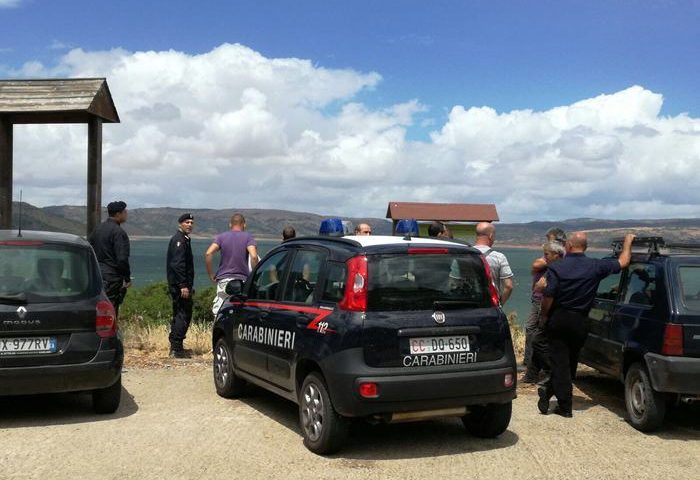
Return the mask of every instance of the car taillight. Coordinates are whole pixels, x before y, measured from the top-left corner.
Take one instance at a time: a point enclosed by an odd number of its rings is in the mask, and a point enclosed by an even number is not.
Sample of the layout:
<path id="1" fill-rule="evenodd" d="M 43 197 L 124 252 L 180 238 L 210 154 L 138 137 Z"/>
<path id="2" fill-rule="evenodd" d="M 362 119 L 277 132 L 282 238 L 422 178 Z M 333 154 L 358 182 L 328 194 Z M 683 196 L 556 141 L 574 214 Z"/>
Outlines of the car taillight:
<path id="1" fill-rule="evenodd" d="M 115 310 L 111 302 L 104 300 L 97 301 L 96 310 L 96 333 L 103 338 L 115 336 L 117 331 L 117 323 Z"/>
<path id="2" fill-rule="evenodd" d="M 367 398 L 378 398 L 379 396 L 378 387 L 376 383 L 371 382 L 359 383 L 359 392 L 362 397 Z"/>
<path id="3" fill-rule="evenodd" d="M 674 324 L 667 324 L 664 331 L 663 344 L 661 353 L 665 355 L 679 356 L 683 356 L 683 329 L 682 325 Z"/>
<path id="4" fill-rule="evenodd" d="M 498 307 L 500 304 L 499 294 L 497 289 L 496 289 L 489 265 L 485 257 L 481 254 L 481 259 L 484 266 L 488 282 L 489 287 L 489 291 L 493 307 Z"/>
<path id="5" fill-rule="evenodd" d="M 368 279 L 367 258 L 364 256 L 357 256 L 347 260 L 347 278 L 344 297 L 338 305 L 340 309 L 352 311 L 365 311 L 367 308 L 367 277 Z"/>

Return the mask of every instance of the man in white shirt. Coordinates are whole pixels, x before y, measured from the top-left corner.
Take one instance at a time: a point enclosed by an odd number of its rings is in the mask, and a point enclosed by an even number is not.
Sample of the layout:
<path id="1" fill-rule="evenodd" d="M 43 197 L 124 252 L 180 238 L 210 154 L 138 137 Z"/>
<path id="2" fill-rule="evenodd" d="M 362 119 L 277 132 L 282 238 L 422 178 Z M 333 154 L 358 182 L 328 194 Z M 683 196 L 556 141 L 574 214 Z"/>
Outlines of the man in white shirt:
<path id="1" fill-rule="evenodd" d="M 487 222 L 481 222 L 476 225 L 476 237 L 474 247 L 481 251 L 487 261 L 491 271 L 492 279 L 499 293 L 501 305 L 504 305 L 512 293 L 513 285 L 513 273 L 509 265 L 507 258 L 503 254 L 492 249 L 495 239 L 495 226 Z"/>

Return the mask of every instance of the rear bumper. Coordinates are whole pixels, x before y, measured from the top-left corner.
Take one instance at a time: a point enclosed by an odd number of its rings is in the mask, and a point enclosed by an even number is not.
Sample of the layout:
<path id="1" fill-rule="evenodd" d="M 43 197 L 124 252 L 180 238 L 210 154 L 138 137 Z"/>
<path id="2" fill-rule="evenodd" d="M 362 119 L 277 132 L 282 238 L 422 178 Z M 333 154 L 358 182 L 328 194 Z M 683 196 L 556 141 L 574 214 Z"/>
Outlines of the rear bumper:
<path id="1" fill-rule="evenodd" d="M 119 348 L 107 350 L 99 350 L 96 355 L 91 361 L 79 364 L 0 368 L 0 395 L 19 395 L 70 392 L 91 390 L 109 387 L 115 383 L 121 374 L 123 359 L 123 349 L 119 343 Z"/>
<path id="2" fill-rule="evenodd" d="M 652 353 L 646 353 L 645 359 L 654 389 L 660 392 L 664 392 L 684 394 L 700 394 L 700 358 L 679 357 L 665 356 Z"/>
<path id="3" fill-rule="evenodd" d="M 328 384 L 335 409 L 341 416 L 358 417 L 379 414 L 428 410 L 492 403 L 506 403 L 516 398 L 515 379 L 516 372 L 514 359 L 510 359 L 506 356 L 500 360 L 465 365 L 466 369 L 428 373 L 423 368 L 419 372 L 410 368 L 396 369 L 383 369 L 367 367 L 364 363 L 362 349 L 352 349 L 333 356 L 333 360 L 323 365 L 325 377 Z M 379 397 L 370 399 L 359 396 L 359 384 L 365 382 L 377 383 Z M 507 374 L 512 375 L 513 383 L 511 387 L 504 387 L 504 379 Z"/>

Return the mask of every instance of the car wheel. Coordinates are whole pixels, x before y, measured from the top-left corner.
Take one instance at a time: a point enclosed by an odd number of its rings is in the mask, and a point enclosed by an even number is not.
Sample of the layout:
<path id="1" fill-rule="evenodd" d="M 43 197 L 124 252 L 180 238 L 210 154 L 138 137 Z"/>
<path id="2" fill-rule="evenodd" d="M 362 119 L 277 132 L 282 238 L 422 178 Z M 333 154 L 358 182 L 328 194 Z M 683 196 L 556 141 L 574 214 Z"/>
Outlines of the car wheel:
<path id="1" fill-rule="evenodd" d="M 320 374 L 313 372 L 308 375 L 303 382 L 299 399 L 299 417 L 305 446 L 314 453 L 321 454 L 329 454 L 338 451 L 342 446 L 347 435 L 348 427 L 347 420 L 335 412 L 325 383 Z"/>
<path id="2" fill-rule="evenodd" d="M 246 381 L 234 374 L 232 353 L 230 348 L 224 338 L 220 338 L 215 345 L 213 355 L 213 373 L 215 386 L 217 394 L 225 398 L 235 398 L 242 395 L 245 387 Z"/>
<path id="3" fill-rule="evenodd" d="M 636 363 L 631 365 L 625 377 L 625 403 L 631 425 L 638 430 L 645 432 L 653 431 L 661 426 L 665 415 L 666 405 L 664 395 L 654 390 L 652 386 L 647 372 L 643 365 Z"/>
<path id="4" fill-rule="evenodd" d="M 493 438 L 503 433 L 507 428 L 510 422 L 512 411 L 512 402 L 501 404 L 494 404 L 470 406 L 468 414 L 462 417 L 462 421 L 465 428 L 472 435 L 482 438 Z"/>
<path id="5" fill-rule="evenodd" d="M 122 386 L 121 379 L 121 374 L 112 386 L 106 388 L 94 390 L 92 393 L 92 402 L 94 411 L 99 414 L 110 414 L 115 412 L 118 408 L 120 403 Z"/>

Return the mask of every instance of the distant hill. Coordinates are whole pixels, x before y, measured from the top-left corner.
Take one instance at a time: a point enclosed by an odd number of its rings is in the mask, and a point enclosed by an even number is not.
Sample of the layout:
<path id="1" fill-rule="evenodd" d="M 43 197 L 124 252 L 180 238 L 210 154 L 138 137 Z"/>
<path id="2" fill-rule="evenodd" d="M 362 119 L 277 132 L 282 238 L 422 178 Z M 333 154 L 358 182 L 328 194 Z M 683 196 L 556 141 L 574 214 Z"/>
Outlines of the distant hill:
<path id="1" fill-rule="evenodd" d="M 611 238 L 620 237 L 627 231 L 633 231 L 639 235 L 662 236 L 669 241 L 700 242 L 700 218 L 639 220 L 606 220 L 587 218 L 581 218 L 555 222 L 543 221 L 524 223 L 497 223 L 497 238 L 499 243 L 517 245 L 537 245 L 542 243 L 544 233 L 550 228 L 557 226 L 568 232 L 582 230 L 589 232 L 589 245 L 599 247 L 609 247 Z M 248 230 L 259 236 L 280 237 L 282 228 L 288 224 L 294 226 L 299 236 L 316 234 L 321 220 L 329 216 L 310 213 L 265 209 L 232 209 L 189 209 L 195 217 L 195 236 L 210 237 L 227 229 L 230 216 L 237 211 L 246 217 Z M 40 208 L 23 203 L 23 228 L 30 229 L 67 232 L 81 235 L 85 234 L 86 206 L 52 206 Z M 132 236 L 170 236 L 177 227 L 176 219 L 185 209 L 163 207 L 129 209 L 129 220 L 125 225 L 126 231 Z M 385 218 L 346 218 L 355 225 L 361 222 L 371 223 L 374 234 L 391 234 L 391 223 Z M 16 202 L 13 207 L 13 226 L 17 225 L 19 206 Z M 103 219 L 107 216 L 104 210 Z"/>

